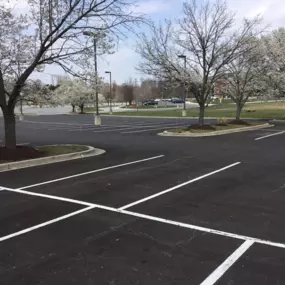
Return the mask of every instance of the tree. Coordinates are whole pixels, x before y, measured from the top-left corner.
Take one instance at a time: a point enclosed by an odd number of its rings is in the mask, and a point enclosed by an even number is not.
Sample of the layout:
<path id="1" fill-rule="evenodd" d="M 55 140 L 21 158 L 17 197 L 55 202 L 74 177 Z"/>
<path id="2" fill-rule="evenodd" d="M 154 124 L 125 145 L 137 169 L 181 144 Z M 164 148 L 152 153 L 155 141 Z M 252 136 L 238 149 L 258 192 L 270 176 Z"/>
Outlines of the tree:
<path id="1" fill-rule="evenodd" d="M 240 118 L 241 112 L 245 104 L 250 96 L 257 95 L 263 91 L 264 93 L 265 86 L 262 88 L 266 73 L 266 68 L 265 59 L 262 51 L 260 41 L 256 38 L 252 38 L 252 40 L 249 47 L 243 47 L 245 52 L 240 51 L 238 56 L 231 62 L 224 66 L 223 71 L 224 73 L 221 80 L 215 84 L 221 85 L 220 86 L 223 94 L 229 96 L 236 104 L 236 119 L 239 120 Z"/>
<path id="2" fill-rule="evenodd" d="M 268 75 L 265 79 L 269 87 L 269 92 L 275 97 L 280 97 L 285 95 L 285 28 L 280 28 L 273 31 L 262 38 L 263 49 L 265 58 L 266 58 L 266 62 L 268 66 L 268 71 L 267 75 Z"/>
<path id="3" fill-rule="evenodd" d="M 62 67 L 66 71 L 77 76 L 81 74 L 76 71 L 81 62 L 81 57 L 84 57 L 93 55 L 93 46 L 92 39 L 87 39 L 81 35 L 84 30 L 90 30 L 99 37 L 105 31 L 110 31 L 113 36 L 120 37 L 126 31 L 132 30 L 132 24 L 140 22 L 144 19 L 139 14 L 132 14 L 133 0 L 60 0 L 28 0 L 29 11 L 28 14 L 19 16 L 13 13 L 12 9 L 2 5 L 0 7 L 0 106 L 3 112 L 5 129 L 5 146 L 12 149 L 16 147 L 16 138 L 14 109 L 20 98 L 20 93 L 30 75 L 36 70 L 42 70 L 46 64 L 56 64 Z M 10 91 L 7 86 L 7 82 L 14 82 Z"/>
<path id="4" fill-rule="evenodd" d="M 129 105 L 131 105 L 134 99 L 134 85 L 130 82 L 125 84 L 122 86 L 122 91 L 125 103 L 126 102 L 128 102 Z"/>
<path id="5" fill-rule="evenodd" d="M 72 112 L 75 112 L 75 108 L 77 105 L 80 109 L 80 113 L 83 114 L 84 112 L 84 108 L 87 103 L 89 103 L 93 102 L 94 98 L 94 93 L 91 87 L 87 85 L 87 83 L 79 79 L 74 79 L 76 80 L 66 80 L 61 82 L 61 84 L 55 91 L 57 102 L 63 104 L 70 104 L 72 107 Z"/>
<path id="6" fill-rule="evenodd" d="M 204 124 L 204 118 L 205 106 L 212 93 L 214 83 L 222 76 L 222 68 L 238 57 L 240 49 L 248 43 L 250 37 L 260 33 L 254 30 L 261 21 L 257 18 L 250 20 L 245 20 L 241 28 L 234 30 L 235 18 L 234 14 L 229 11 L 226 3 L 218 0 L 215 3 L 209 2 L 197 5 L 195 0 L 191 0 L 188 4 L 186 1 L 183 5 L 183 10 L 184 16 L 174 25 L 171 21 L 167 20 L 158 26 L 151 24 L 151 37 L 143 33 L 141 36 L 137 46 L 137 51 L 142 56 L 142 61 L 138 67 L 139 71 L 161 78 L 170 84 L 175 87 L 182 86 L 194 95 L 200 107 L 199 120 L 199 124 Z M 183 55 L 186 59 L 186 69 L 181 59 L 178 59 L 178 55 Z"/>

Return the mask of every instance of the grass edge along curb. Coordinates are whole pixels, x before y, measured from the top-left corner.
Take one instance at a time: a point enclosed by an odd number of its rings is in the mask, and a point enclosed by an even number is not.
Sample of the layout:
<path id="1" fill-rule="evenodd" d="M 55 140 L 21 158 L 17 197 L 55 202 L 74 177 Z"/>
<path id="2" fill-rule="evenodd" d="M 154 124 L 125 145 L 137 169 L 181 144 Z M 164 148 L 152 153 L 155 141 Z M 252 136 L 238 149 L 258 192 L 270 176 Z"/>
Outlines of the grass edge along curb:
<path id="1" fill-rule="evenodd" d="M 215 136 L 228 134 L 242 132 L 247 131 L 251 131 L 266 128 L 274 127 L 275 126 L 267 123 L 266 124 L 258 125 L 254 126 L 237 128 L 233 129 L 217 131 L 201 133 L 189 133 L 189 132 L 182 134 L 184 133 L 176 133 L 168 131 L 165 131 L 161 133 L 158 133 L 158 135 L 163 136 L 183 137 L 202 137 Z"/>
<path id="2" fill-rule="evenodd" d="M 4 163 L 0 164 L 0 172 L 25 168 L 54 163 L 66 161 L 83 158 L 100 155 L 105 153 L 106 151 L 101 149 L 95 148 L 91 146 L 83 145 L 79 146 L 84 146 L 88 148 L 87 150 L 65 154 L 49 156 L 38 158 L 26 160 L 21 160 L 23 161 Z M 59 144 L 55 145 L 44 145 L 47 146 L 78 146 L 80 145 L 74 144 Z"/>

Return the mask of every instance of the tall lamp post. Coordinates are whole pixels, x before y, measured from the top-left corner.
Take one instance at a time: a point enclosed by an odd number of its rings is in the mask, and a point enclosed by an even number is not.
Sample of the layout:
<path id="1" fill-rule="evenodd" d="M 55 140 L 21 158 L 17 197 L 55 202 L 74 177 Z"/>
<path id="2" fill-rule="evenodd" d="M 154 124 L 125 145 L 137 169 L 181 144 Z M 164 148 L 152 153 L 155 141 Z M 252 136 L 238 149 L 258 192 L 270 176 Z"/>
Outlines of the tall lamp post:
<path id="1" fill-rule="evenodd" d="M 109 113 L 112 114 L 112 75 L 111 71 L 105 71 L 106 74 L 109 74 L 109 79 L 110 89 L 109 94 L 110 98 L 109 99 L 110 109 Z"/>
<path id="2" fill-rule="evenodd" d="M 101 118 L 99 112 L 98 87 L 98 78 L 97 59 L 97 40 L 100 35 L 99 33 L 92 32 L 88 31 L 84 31 L 83 34 L 83 35 L 94 38 L 93 39 L 94 57 L 95 75 L 95 84 L 96 88 L 95 92 L 96 104 L 96 111 L 94 120 L 94 124 L 97 125 L 101 125 Z M 100 36 L 104 36 L 103 34 Z"/>
<path id="3" fill-rule="evenodd" d="M 184 103 L 183 107 L 182 114 L 183 117 L 187 116 L 186 103 L 187 94 L 186 85 L 186 59 L 187 61 L 186 55 L 178 55 L 178 58 L 183 59 L 184 59 L 184 78 L 185 76 L 184 81 Z"/>

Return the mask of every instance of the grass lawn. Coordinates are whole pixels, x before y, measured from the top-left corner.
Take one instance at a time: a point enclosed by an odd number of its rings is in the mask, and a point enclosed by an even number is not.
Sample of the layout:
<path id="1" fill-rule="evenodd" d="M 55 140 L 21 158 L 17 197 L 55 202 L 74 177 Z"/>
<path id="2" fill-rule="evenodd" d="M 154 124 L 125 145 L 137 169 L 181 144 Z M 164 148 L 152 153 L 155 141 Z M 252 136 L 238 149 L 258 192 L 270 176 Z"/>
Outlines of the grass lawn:
<path id="1" fill-rule="evenodd" d="M 84 113 L 91 112 L 95 112 L 96 110 L 96 108 L 94 107 L 85 107 L 84 109 Z M 99 111 L 102 111 L 102 109 L 99 109 Z M 77 113 L 79 113 L 78 111 Z"/>
<path id="2" fill-rule="evenodd" d="M 277 119 L 284 119 L 285 115 L 285 102 L 283 101 L 270 103 L 266 102 L 262 103 L 246 104 L 241 114 L 241 118 L 254 118 Z M 207 117 L 222 118 L 220 117 L 235 118 L 236 108 L 235 104 L 227 103 L 222 103 L 206 108 L 205 112 L 205 116 Z M 152 117 L 150 116 L 167 117 L 182 117 L 181 109 L 177 110 L 161 111 L 154 111 L 146 113 L 137 111 L 139 112 L 134 113 L 126 112 L 119 112 L 114 115 L 135 116 L 145 116 Z M 199 117 L 199 108 L 187 109 L 187 117 Z"/>
<path id="3" fill-rule="evenodd" d="M 46 146 L 38 147 L 38 149 L 44 158 L 46 156 L 51 156 L 65 154 L 78 152 L 88 150 L 88 147 L 79 145 L 71 145 L 69 146 L 60 145 L 56 146 Z"/>

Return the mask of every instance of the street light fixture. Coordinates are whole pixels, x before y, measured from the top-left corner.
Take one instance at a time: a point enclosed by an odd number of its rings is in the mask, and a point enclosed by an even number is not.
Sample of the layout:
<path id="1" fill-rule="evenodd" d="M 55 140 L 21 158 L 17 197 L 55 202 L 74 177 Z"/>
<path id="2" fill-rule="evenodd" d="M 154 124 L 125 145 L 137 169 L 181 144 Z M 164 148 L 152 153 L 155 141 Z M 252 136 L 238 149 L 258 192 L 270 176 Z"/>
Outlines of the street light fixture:
<path id="1" fill-rule="evenodd" d="M 109 97 L 110 95 L 109 100 L 110 108 L 110 112 L 108 113 L 112 114 L 112 75 L 111 71 L 105 71 L 106 74 L 109 74 L 109 78 L 110 82 L 109 81 L 110 86 Z"/>
<path id="2" fill-rule="evenodd" d="M 187 94 L 186 83 L 186 65 L 187 59 L 186 55 L 178 55 L 178 58 L 183 59 L 184 59 L 184 103 L 183 107 L 182 114 L 183 117 L 187 116 L 186 103 Z"/>
<path id="3" fill-rule="evenodd" d="M 103 37 L 106 35 L 89 31 L 85 31 L 84 30 L 83 35 L 94 38 L 93 39 L 94 57 L 95 75 L 95 85 L 96 91 L 95 95 L 96 101 L 96 110 L 94 124 L 97 125 L 101 125 L 101 118 L 99 112 L 98 87 L 98 77 L 97 58 L 97 40 L 100 36 Z"/>

